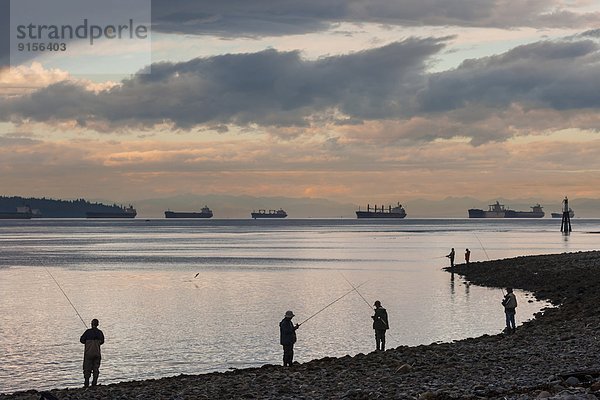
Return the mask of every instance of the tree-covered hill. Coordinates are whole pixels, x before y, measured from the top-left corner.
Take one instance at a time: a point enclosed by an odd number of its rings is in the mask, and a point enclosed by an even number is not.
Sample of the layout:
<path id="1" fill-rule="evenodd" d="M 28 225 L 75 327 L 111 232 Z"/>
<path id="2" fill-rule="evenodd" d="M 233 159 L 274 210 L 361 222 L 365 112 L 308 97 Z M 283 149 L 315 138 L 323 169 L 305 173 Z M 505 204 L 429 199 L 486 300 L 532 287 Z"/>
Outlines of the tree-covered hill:
<path id="1" fill-rule="evenodd" d="M 61 200 L 42 198 L 26 198 L 18 196 L 8 197 L 4 196 L 0 196 L 0 212 L 4 211 L 15 212 L 17 207 L 29 206 L 33 210 L 37 209 L 41 211 L 41 216 L 45 218 L 86 218 L 86 212 L 103 212 L 120 211 L 121 207 L 115 204 L 111 205 L 107 205 L 100 203 L 93 203 L 84 199 L 70 200 Z"/>

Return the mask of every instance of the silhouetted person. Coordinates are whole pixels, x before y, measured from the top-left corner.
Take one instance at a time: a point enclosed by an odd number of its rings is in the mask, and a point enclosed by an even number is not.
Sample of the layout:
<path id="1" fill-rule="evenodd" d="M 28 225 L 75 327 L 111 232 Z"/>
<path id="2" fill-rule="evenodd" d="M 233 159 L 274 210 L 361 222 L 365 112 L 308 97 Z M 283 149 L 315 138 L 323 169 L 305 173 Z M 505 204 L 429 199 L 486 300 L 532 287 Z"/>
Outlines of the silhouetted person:
<path id="1" fill-rule="evenodd" d="M 376 313 L 372 316 L 373 322 L 373 329 L 375 330 L 376 348 L 377 351 L 385 351 L 385 335 L 386 331 L 389 327 L 387 311 L 382 306 L 380 301 L 375 301 L 374 305 L 375 307 L 374 312 Z"/>
<path id="2" fill-rule="evenodd" d="M 295 331 L 299 328 L 299 324 L 293 324 L 292 319 L 294 315 L 292 311 L 287 311 L 283 320 L 279 323 L 280 331 L 280 343 L 283 347 L 283 367 L 287 366 L 291 367 L 293 362 L 293 355 L 294 357 L 293 347 L 296 341 L 296 333 Z"/>
<path id="3" fill-rule="evenodd" d="M 445 256 L 448 257 L 450 260 L 450 266 L 453 267 L 454 267 L 454 265 L 455 251 L 453 247 L 448 255 Z"/>
<path id="4" fill-rule="evenodd" d="M 506 333 L 510 334 L 516 332 L 515 316 L 517 304 L 516 296 L 515 296 L 511 287 L 506 289 L 507 292 L 502 302 L 505 309 L 506 319 Z"/>
<path id="5" fill-rule="evenodd" d="M 96 386 L 99 374 L 99 369 L 101 362 L 101 346 L 104 342 L 104 336 L 102 331 L 98 329 L 99 322 L 96 318 L 91 321 L 91 328 L 86 330 L 80 338 L 80 342 L 85 345 L 84 352 L 83 368 L 84 378 L 84 387 L 88 387 L 90 376 L 93 374 L 92 386 Z"/>
<path id="6" fill-rule="evenodd" d="M 465 251 L 465 259 L 466 265 L 469 265 L 470 261 L 470 253 L 471 253 L 469 249 L 467 248 Z"/>

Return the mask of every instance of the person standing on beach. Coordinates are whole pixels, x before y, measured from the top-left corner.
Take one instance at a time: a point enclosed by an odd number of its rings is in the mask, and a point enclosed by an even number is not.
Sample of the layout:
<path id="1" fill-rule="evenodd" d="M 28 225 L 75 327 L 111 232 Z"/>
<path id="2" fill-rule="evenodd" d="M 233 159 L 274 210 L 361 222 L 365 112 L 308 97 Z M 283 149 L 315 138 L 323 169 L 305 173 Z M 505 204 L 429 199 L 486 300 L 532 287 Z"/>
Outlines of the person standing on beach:
<path id="1" fill-rule="evenodd" d="M 99 322 L 97 318 L 91 321 L 91 328 L 87 329 L 80 338 L 80 342 L 85 345 L 84 352 L 83 368 L 84 378 L 84 387 L 88 387 L 90 377 L 93 373 L 92 387 L 97 385 L 99 373 L 99 369 L 101 362 L 101 346 L 104 342 L 104 336 L 102 331 L 98 329 Z"/>
<path id="2" fill-rule="evenodd" d="M 293 324 L 292 319 L 294 315 L 292 311 L 286 311 L 284 318 L 279 324 L 280 330 L 280 343 L 283 347 L 283 366 L 292 366 L 294 353 L 293 348 L 296 341 L 296 333 L 295 331 L 299 328 L 299 324 Z"/>
<path id="3" fill-rule="evenodd" d="M 513 288 L 507 288 L 506 290 L 507 292 L 502 302 L 505 309 L 506 321 L 506 333 L 510 334 L 511 333 L 515 333 L 516 329 L 515 318 L 517 303 L 516 297 L 513 292 Z"/>
<path id="4" fill-rule="evenodd" d="M 372 316 L 373 322 L 373 328 L 375 331 L 376 347 L 376 351 L 385 351 L 385 338 L 386 330 L 389 328 L 388 317 L 386 309 L 382 307 L 381 303 L 378 299 L 374 304 L 375 307 L 374 311 L 376 313 Z"/>
<path id="5" fill-rule="evenodd" d="M 454 266 L 455 251 L 453 247 L 448 255 L 445 256 L 448 257 L 450 260 L 450 267 L 453 268 Z"/>
<path id="6" fill-rule="evenodd" d="M 467 248 L 465 251 L 465 259 L 466 265 L 469 265 L 470 259 L 470 250 Z"/>

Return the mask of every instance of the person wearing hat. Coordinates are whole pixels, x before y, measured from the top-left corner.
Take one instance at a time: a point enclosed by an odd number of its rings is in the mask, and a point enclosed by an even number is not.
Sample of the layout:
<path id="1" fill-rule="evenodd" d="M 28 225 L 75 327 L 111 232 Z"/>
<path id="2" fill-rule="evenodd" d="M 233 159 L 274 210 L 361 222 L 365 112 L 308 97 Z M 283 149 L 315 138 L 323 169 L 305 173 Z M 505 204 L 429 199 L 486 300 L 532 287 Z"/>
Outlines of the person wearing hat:
<path id="1" fill-rule="evenodd" d="M 510 334 L 511 333 L 515 333 L 516 329 L 515 318 L 517 303 L 516 297 L 514 293 L 512 288 L 507 288 L 506 291 L 507 292 L 502 302 L 503 307 L 504 306 L 506 318 L 506 333 Z"/>
<path id="2" fill-rule="evenodd" d="M 93 372 L 92 387 L 97 385 L 99 373 L 99 369 L 101 362 L 101 352 L 100 348 L 104 341 L 104 336 L 102 331 L 98 329 L 99 321 L 94 318 L 91 322 L 91 328 L 87 329 L 80 338 L 80 342 L 85 345 L 84 352 L 83 370 L 84 376 L 84 387 L 88 387 L 90 378 Z"/>
<path id="3" fill-rule="evenodd" d="M 293 324 L 292 319 L 294 317 L 294 313 L 291 311 L 287 311 L 283 319 L 279 324 L 280 330 L 280 343 L 283 347 L 283 366 L 292 366 L 294 352 L 293 351 L 293 347 L 296 340 L 296 333 L 295 331 L 299 328 L 299 324 Z"/>
<path id="4" fill-rule="evenodd" d="M 382 307 L 381 303 L 378 299 L 374 304 L 375 309 L 374 310 L 375 314 L 372 316 L 373 322 L 373 328 L 375 331 L 376 347 L 376 351 L 385 351 L 385 334 L 387 329 L 389 328 L 388 317 L 386 309 Z"/>

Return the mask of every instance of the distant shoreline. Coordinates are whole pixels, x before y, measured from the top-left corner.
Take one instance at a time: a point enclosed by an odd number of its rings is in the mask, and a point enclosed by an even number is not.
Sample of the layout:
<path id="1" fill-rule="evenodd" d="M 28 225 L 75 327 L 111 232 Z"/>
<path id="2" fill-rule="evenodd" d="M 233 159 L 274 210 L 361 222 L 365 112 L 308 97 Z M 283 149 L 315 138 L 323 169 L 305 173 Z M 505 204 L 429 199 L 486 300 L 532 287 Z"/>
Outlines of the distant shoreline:
<path id="1" fill-rule="evenodd" d="M 438 399 L 463 398 L 534 398 L 544 390 L 553 395 L 564 393 L 584 394 L 600 389 L 600 343 L 598 331 L 600 323 L 600 251 L 524 257 L 473 263 L 469 266 L 457 265 L 452 272 L 462 276 L 474 284 L 492 287 L 512 287 L 533 292 L 538 300 L 545 300 L 560 307 L 547 309 L 537 314 L 535 319 L 519 326 L 515 335 L 489 335 L 447 343 L 411 347 L 403 346 L 380 353 L 315 360 L 286 369 L 274 365 L 201 375 L 184 375 L 154 380 L 126 382 L 98 387 L 92 390 L 74 389 L 51 390 L 52 394 L 61 399 L 134 399 L 145 398 L 168 399 L 234 399 L 245 398 L 266 399 L 295 398 L 318 399 L 411 398 Z M 1 400 L 37 400 L 41 397 L 35 390 L 0 396 Z M 498 314 L 481 317 L 503 319 L 502 307 L 499 303 Z"/>

